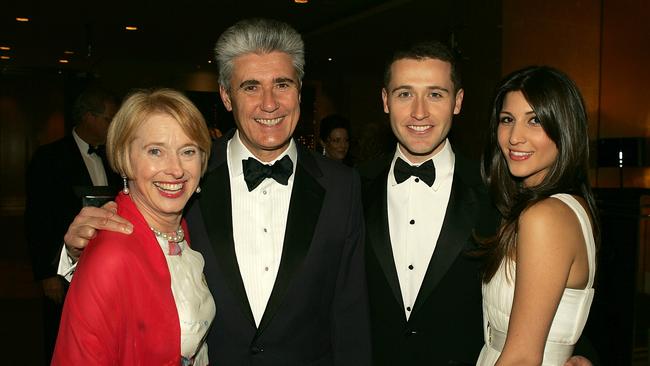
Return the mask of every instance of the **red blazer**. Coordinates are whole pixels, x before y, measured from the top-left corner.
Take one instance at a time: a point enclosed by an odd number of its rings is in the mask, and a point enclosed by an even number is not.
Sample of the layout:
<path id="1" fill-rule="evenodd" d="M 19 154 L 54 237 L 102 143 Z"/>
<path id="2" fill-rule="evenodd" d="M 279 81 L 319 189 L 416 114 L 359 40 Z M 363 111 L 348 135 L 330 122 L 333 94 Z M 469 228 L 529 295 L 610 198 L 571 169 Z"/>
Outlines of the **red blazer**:
<path id="1" fill-rule="evenodd" d="M 51 365 L 180 365 L 180 327 L 178 315 L 171 288 L 171 278 L 164 255 L 154 235 L 129 196 L 120 193 L 116 199 L 118 206 L 118 214 L 133 223 L 134 229 L 131 235 L 102 230 L 89 244 L 82 255 L 66 298 L 53 359 Z M 182 224 L 188 234 L 184 220 Z"/>

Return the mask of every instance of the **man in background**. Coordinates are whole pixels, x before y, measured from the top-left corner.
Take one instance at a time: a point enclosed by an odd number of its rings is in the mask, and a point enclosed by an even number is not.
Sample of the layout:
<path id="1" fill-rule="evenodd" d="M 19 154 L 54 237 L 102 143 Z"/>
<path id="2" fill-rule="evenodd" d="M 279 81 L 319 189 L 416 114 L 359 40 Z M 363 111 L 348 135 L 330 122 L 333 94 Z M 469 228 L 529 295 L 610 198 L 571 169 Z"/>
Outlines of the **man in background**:
<path id="1" fill-rule="evenodd" d="M 63 243 L 61 239 L 65 233 L 68 226 L 82 207 L 82 197 L 99 191 L 94 187 L 113 187 L 113 193 L 119 187 L 120 177 L 113 173 L 103 158 L 103 149 L 109 124 L 117 110 L 118 104 L 116 98 L 108 92 L 98 88 L 93 88 L 85 91 L 76 99 L 73 108 L 73 120 L 75 125 L 71 133 L 52 143 L 42 146 L 35 152 L 27 171 L 26 184 L 27 199 L 25 217 L 28 244 L 32 261 L 32 267 L 35 280 L 40 282 L 44 294 L 43 305 L 44 345 L 45 363 L 49 365 L 56 339 L 67 283 L 63 278 L 57 275 L 57 267 Z"/>

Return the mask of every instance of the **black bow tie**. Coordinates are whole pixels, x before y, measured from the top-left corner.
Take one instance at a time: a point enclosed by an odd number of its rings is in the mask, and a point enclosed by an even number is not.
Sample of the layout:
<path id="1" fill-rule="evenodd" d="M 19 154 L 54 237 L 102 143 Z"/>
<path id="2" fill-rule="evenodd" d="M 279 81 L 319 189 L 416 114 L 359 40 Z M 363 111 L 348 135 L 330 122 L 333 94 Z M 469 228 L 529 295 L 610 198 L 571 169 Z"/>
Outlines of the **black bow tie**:
<path id="1" fill-rule="evenodd" d="M 407 163 L 402 159 L 398 157 L 396 160 L 394 168 L 394 175 L 396 180 L 398 184 L 403 182 L 409 178 L 409 177 L 414 176 L 420 179 L 424 182 L 430 187 L 432 186 L 435 180 L 435 167 L 432 160 L 428 160 L 424 163 L 419 166 L 412 166 Z"/>
<path id="2" fill-rule="evenodd" d="M 244 176 L 249 192 L 253 190 L 266 178 L 271 178 L 283 185 L 287 185 L 289 178 L 293 172 L 293 163 L 287 154 L 283 158 L 270 165 L 264 164 L 253 158 L 242 160 Z"/>
<path id="3" fill-rule="evenodd" d="M 104 155 L 105 155 L 105 145 L 99 145 L 97 146 L 89 145 L 87 152 L 88 155 L 90 155 L 94 153 L 101 157 Z"/>

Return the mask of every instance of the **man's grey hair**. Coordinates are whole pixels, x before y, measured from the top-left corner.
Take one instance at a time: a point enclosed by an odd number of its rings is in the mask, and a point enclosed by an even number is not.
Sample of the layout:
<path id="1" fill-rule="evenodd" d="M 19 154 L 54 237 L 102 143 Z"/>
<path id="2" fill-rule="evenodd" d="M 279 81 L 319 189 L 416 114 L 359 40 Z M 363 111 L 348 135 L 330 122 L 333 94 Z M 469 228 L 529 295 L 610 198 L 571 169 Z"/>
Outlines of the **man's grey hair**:
<path id="1" fill-rule="evenodd" d="M 219 84 L 229 92 L 233 68 L 233 62 L 236 57 L 251 53 L 264 54 L 276 51 L 288 54 L 292 59 L 298 80 L 296 81 L 300 86 L 304 75 L 304 43 L 299 33 L 286 23 L 270 19 L 254 18 L 240 21 L 225 30 L 220 36 L 216 43 L 215 50 L 215 56 L 219 71 Z"/>

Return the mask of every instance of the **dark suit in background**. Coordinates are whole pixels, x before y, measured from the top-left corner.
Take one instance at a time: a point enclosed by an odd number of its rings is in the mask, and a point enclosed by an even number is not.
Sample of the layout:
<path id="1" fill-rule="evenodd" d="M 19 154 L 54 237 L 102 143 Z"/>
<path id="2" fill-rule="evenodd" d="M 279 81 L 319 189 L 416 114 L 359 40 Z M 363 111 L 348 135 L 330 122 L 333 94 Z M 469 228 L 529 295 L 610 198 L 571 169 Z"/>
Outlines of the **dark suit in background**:
<path id="1" fill-rule="evenodd" d="M 94 186 L 78 147 L 72 135 L 68 135 L 61 139 L 41 147 L 35 153 L 27 170 L 27 196 L 25 216 L 28 243 L 32 260 L 33 273 L 35 281 L 60 280 L 65 292 L 69 283 L 57 275 L 57 268 L 63 242 L 63 237 L 69 225 L 82 207 L 82 199 L 78 193 Z M 54 349 L 63 304 L 44 296 L 43 301 L 44 353 L 47 365 Z M 113 187 L 112 191 L 117 192 L 121 179 L 104 163 L 107 181 Z"/>
<path id="2" fill-rule="evenodd" d="M 198 200 L 190 203 L 187 217 L 194 248 L 204 255 L 206 279 L 217 305 L 217 312 L 208 340 L 211 363 L 223 365 L 365 365 L 369 363 L 369 332 L 363 251 L 363 225 L 359 177 L 353 170 L 341 164 L 327 160 L 298 146 L 298 158 L 288 215 L 279 271 L 259 327 L 255 324 L 237 262 L 233 239 L 230 183 L 226 155 L 226 143 L 232 134 L 214 143 L 210 164 L 201 184 L 202 190 Z"/>
<path id="3" fill-rule="evenodd" d="M 71 119 L 75 126 L 74 132 L 53 143 L 40 147 L 33 156 L 27 171 L 26 184 L 27 199 L 25 216 L 27 241 L 32 259 L 32 264 L 35 280 L 40 282 L 44 296 L 44 349 L 45 364 L 49 365 L 57 335 L 65 292 L 68 285 L 67 281 L 57 275 L 58 263 L 63 242 L 63 237 L 68 227 L 82 207 L 82 194 L 99 193 L 108 194 L 115 193 L 120 183 L 120 178 L 112 172 L 102 155 L 103 145 L 105 143 L 108 127 L 117 110 L 118 102 L 113 94 L 97 85 L 92 85 L 78 95 L 73 104 Z M 89 154 L 91 172 L 95 173 L 95 183 L 103 185 L 105 181 L 99 172 L 102 168 L 105 174 L 107 187 L 100 189 L 93 187 L 93 179 L 81 154 Z M 91 153 L 90 146 L 99 149 Z M 82 143 L 77 144 L 76 135 Z"/>
<path id="4" fill-rule="evenodd" d="M 63 138 L 52 143 L 40 147 L 35 153 L 28 168 L 27 179 L 27 193 L 26 216 L 28 228 L 28 237 L 31 248 L 33 272 L 36 280 L 56 275 L 59 257 L 63 243 L 62 239 L 70 223 L 82 207 L 82 199 L 75 191 L 79 191 L 86 187 L 94 186 L 78 147 L 72 135 L 68 135 Z M 120 184 L 120 179 L 105 163 L 106 176 L 110 186 L 116 191 Z"/>
<path id="5" fill-rule="evenodd" d="M 456 154 L 455 166 L 451 194 L 439 238 L 411 314 L 407 322 L 390 240 L 387 207 L 387 181 L 392 155 L 386 157 L 373 166 L 362 168 L 364 209 L 367 229 L 366 240 L 366 259 L 372 335 L 373 359 L 375 365 L 474 365 L 483 344 L 480 264 L 480 260 L 467 255 L 467 251 L 475 248 L 474 233 L 484 237 L 493 233 L 497 223 L 497 213 L 491 204 L 479 175 L 479 166 Z"/>

